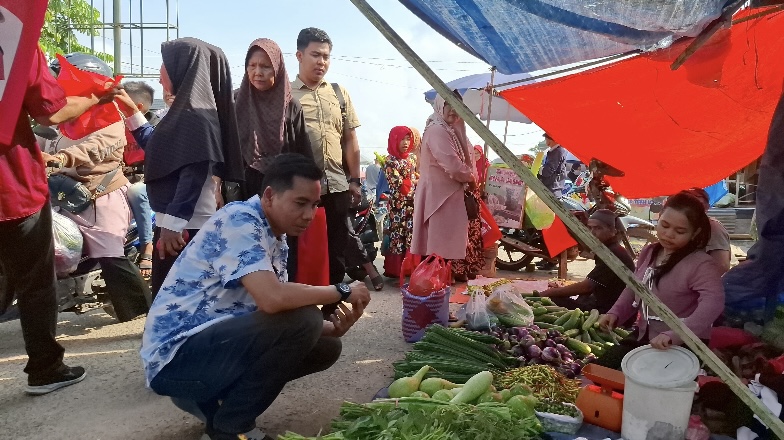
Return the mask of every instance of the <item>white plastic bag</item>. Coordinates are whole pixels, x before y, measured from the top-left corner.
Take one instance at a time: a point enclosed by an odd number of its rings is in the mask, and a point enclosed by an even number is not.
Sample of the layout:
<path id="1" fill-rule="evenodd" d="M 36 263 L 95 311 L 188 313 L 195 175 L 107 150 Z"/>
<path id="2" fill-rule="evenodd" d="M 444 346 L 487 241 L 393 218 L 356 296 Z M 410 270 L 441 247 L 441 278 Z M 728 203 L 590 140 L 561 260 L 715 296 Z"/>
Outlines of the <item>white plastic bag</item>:
<path id="1" fill-rule="evenodd" d="M 478 331 L 490 329 L 490 321 L 487 309 L 487 296 L 481 291 L 472 295 L 466 306 L 466 327 L 470 330 L 476 330 Z"/>
<path id="2" fill-rule="evenodd" d="M 54 243 L 55 267 L 56 273 L 58 277 L 63 277 L 75 271 L 81 259 L 83 246 L 83 237 L 76 223 L 63 215 L 53 211 L 52 216 Z"/>

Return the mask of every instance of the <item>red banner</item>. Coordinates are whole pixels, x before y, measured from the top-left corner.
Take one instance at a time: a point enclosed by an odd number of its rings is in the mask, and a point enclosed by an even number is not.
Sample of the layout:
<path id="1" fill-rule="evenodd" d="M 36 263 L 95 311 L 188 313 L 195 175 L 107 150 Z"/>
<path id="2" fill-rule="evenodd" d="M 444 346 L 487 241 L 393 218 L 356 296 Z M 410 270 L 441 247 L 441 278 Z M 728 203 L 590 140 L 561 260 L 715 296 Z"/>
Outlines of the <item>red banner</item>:
<path id="1" fill-rule="evenodd" d="M 48 0 L 0 0 L 0 144 L 7 145 L 11 143 L 14 131 L 22 106 L 24 96 L 26 91 L 30 68 L 43 24 Z"/>

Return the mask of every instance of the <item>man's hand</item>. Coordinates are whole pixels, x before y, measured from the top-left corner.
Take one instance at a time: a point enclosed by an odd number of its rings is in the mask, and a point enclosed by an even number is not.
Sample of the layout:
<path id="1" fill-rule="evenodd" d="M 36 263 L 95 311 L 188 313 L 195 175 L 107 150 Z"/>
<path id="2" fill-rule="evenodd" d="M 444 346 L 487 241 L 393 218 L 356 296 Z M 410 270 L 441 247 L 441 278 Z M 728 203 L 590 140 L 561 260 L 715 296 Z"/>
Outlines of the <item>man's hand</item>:
<path id="1" fill-rule="evenodd" d="M 352 305 L 352 309 L 361 316 L 365 308 L 370 301 L 370 294 L 368 289 L 364 282 L 357 281 L 351 284 L 351 293 L 347 301 Z"/>
<path id="2" fill-rule="evenodd" d="M 539 296 L 544 297 L 549 297 L 553 296 L 558 289 L 559 288 L 549 288 L 541 292 L 539 292 Z"/>
<path id="3" fill-rule="evenodd" d="M 129 117 L 133 116 L 135 113 L 140 111 L 136 104 L 133 100 L 127 93 L 123 88 L 116 96 L 116 101 L 120 109 L 124 116 Z"/>
<path id="4" fill-rule="evenodd" d="M 356 206 L 360 204 L 361 200 L 361 190 L 360 185 L 354 182 L 352 182 L 349 186 L 349 190 L 351 195 L 352 205 L 352 206 Z"/>
<path id="5" fill-rule="evenodd" d="M 651 340 L 650 341 L 650 345 L 654 348 L 661 350 L 667 350 L 672 344 L 672 339 L 665 334 L 661 334 Z"/>
<path id="6" fill-rule="evenodd" d="M 124 92 L 123 86 L 117 83 L 114 87 L 104 92 L 100 97 L 96 97 L 97 101 L 97 104 L 104 104 L 112 102 L 120 93 Z"/>
<path id="7" fill-rule="evenodd" d="M 161 227 L 161 234 L 156 246 L 158 253 L 160 259 L 165 259 L 167 254 L 173 256 L 177 256 L 181 250 L 185 247 L 186 243 L 184 234 L 181 232 L 174 231 Z"/>
<path id="8" fill-rule="evenodd" d="M 341 303 L 334 313 L 330 316 L 329 320 L 332 324 L 332 330 L 324 332 L 324 336 L 337 337 L 341 337 L 359 320 L 362 315 L 362 312 L 355 308 L 349 309 L 346 305 Z"/>

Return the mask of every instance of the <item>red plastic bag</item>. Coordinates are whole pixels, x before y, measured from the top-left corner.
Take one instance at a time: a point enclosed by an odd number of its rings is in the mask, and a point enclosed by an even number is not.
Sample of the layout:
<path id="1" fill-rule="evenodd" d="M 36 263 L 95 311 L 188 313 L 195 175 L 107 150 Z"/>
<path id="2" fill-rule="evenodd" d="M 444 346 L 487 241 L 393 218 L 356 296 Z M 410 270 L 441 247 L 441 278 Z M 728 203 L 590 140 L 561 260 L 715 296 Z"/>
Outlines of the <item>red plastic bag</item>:
<path id="1" fill-rule="evenodd" d="M 502 238 L 502 234 L 491 212 L 485 203 L 486 202 L 480 200 L 480 210 L 481 228 L 483 243 L 483 249 L 487 249 L 493 246 L 496 242 Z"/>
<path id="2" fill-rule="evenodd" d="M 768 360 L 768 364 L 775 374 L 780 374 L 784 373 L 784 355 L 780 356 L 773 359 Z"/>
<path id="3" fill-rule="evenodd" d="M 95 95 L 100 97 L 120 82 L 123 76 L 118 76 L 113 79 L 97 73 L 80 70 L 68 62 L 65 58 L 58 54 L 57 57 L 60 63 L 61 69 L 57 79 L 58 84 L 62 87 L 67 96 L 75 96 L 88 97 Z M 69 139 L 77 140 L 108 126 L 123 119 L 114 102 L 104 104 L 95 106 L 77 118 L 58 126 L 59 131 Z"/>
<path id="4" fill-rule="evenodd" d="M 414 295 L 421 296 L 427 296 L 434 292 L 439 291 L 450 285 L 451 279 L 451 266 L 440 256 L 434 254 L 429 256 L 419 264 L 410 277 L 408 292 Z"/>
<path id="5" fill-rule="evenodd" d="M 123 155 L 123 162 L 128 166 L 132 166 L 144 162 L 145 153 L 134 139 L 132 134 L 126 129 L 126 136 L 127 144 L 124 150 Z"/>
<path id="6" fill-rule="evenodd" d="M 399 285 L 402 286 L 405 284 L 405 278 L 411 275 L 416 268 L 421 262 L 421 256 L 412 254 L 409 252 L 407 252 L 405 257 L 402 262 L 400 269 L 399 275 L 400 281 Z"/>
<path id="7" fill-rule="evenodd" d="M 329 260 L 327 236 L 327 226 L 325 210 L 323 207 L 319 207 L 311 223 L 308 227 L 298 238 L 298 245 L 297 278 L 295 281 L 299 283 L 317 286 L 324 286 L 329 285 Z"/>

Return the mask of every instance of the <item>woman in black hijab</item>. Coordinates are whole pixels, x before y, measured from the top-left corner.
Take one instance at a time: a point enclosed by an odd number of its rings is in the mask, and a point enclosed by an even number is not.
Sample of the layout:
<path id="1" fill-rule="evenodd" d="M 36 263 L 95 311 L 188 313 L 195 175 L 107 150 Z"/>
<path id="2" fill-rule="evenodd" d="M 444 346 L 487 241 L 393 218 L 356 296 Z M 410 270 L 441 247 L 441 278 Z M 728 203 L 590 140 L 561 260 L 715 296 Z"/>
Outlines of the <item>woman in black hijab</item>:
<path id="1" fill-rule="evenodd" d="M 163 43 L 161 47 L 163 62 L 160 81 L 165 92 L 176 96 L 169 112 L 154 129 L 135 113 L 125 121 L 140 146 L 145 147 L 145 180 L 152 209 L 156 214 L 155 245 L 158 255 L 153 259 L 152 278 L 152 289 L 154 297 L 188 238 L 193 236 L 218 208 L 216 200 L 220 180 L 238 182 L 243 180 L 243 165 L 233 101 L 231 79 L 227 58 L 221 49 L 194 38 L 182 38 Z"/>

